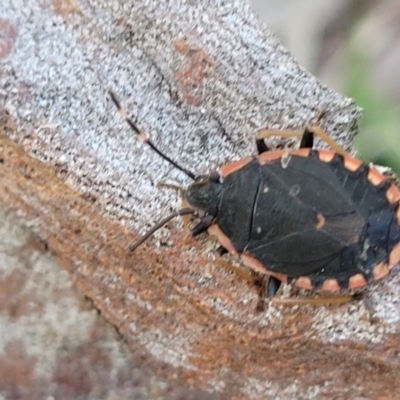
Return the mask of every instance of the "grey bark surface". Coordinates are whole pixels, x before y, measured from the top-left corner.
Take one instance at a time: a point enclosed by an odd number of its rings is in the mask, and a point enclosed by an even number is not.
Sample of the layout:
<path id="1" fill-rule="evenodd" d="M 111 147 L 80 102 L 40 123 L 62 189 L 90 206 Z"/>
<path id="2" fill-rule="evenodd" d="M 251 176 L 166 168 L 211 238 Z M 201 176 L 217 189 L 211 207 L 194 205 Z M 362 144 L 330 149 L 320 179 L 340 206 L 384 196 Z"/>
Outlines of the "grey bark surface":
<path id="1" fill-rule="evenodd" d="M 170 179 L 185 185 L 188 181 L 143 145 L 118 117 L 107 93 L 111 88 L 142 130 L 170 157 L 198 173 L 205 173 L 222 164 L 254 153 L 254 140 L 257 130 L 264 128 L 303 128 L 314 120 L 322 108 L 329 110 L 322 126 L 348 148 L 355 132 L 355 122 L 361 112 L 351 100 L 331 90 L 299 66 L 273 33 L 262 27 L 246 5 L 239 2 L 126 2 L 122 1 L 58 2 L 28 2 L 24 12 L 18 3 L 5 1 L 2 6 L 3 16 L 16 32 L 15 42 L 3 64 L 1 80 L 3 106 L 19 124 L 21 130 L 34 131 L 35 137 L 28 133 L 13 137 L 40 160 L 59 165 L 69 183 L 84 193 L 98 197 L 109 215 L 138 230 L 159 219 L 169 207 L 176 208 L 179 204 L 178 196 L 169 190 L 159 190 L 155 184 L 160 181 Z M 111 205 L 108 198 L 116 199 Z"/>
<path id="2" fill-rule="evenodd" d="M 331 309 L 309 307 L 285 309 L 268 304 L 264 313 L 256 313 L 257 293 L 242 280 L 218 266 L 214 253 L 217 243 L 206 237 L 191 239 L 179 220 L 170 224 L 133 255 L 127 254 L 127 245 L 162 216 L 180 207 L 180 197 L 171 189 L 157 187 L 158 182 L 172 182 L 185 187 L 190 180 L 152 153 L 121 121 L 106 92 L 111 89 L 138 125 L 167 155 L 196 173 L 205 173 L 222 164 L 255 153 L 254 137 L 259 129 L 301 129 L 313 122 L 322 109 L 328 111 L 321 126 L 345 148 L 350 148 L 361 111 L 353 101 L 331 90 L 296 63 L 274 34 L 260 24 L 244 1 L 89 1 L 81 0 L 16 2 L 7 0 L 0 3 L 0 89 L 2 182 L 0 200 L 20 213 L 54 252 L 80 288 L 123 335 L 132 350 L 139 352 L 158 375 L 214 392 L 222 398 L 272 398 L 281 397 L 314 398 L 365 394 L 398 394 L 397 376 L 400 363 L 395 348 L 400 329 L 398 276 L 394 276 L 368 289 L 368 308 L 363 301 Z M 377 325 L 369 317 L 371 307 Z M 277 140 L 270 142 L 275 146 L 284 144 Z M 313 374 L 317 369 L 325 378 Z M 353 381 L 352 389 L 344 384 Z"/>

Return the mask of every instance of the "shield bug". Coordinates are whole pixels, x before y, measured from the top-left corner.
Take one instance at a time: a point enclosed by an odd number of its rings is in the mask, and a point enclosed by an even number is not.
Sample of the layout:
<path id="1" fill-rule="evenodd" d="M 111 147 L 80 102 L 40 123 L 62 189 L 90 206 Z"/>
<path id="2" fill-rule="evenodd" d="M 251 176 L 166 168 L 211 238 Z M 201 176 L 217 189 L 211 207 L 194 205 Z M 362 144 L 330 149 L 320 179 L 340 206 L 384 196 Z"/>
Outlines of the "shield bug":
<path id="1" fill-rule="evenodd" d="M 229 252 L 238 257 L 253 270 L 272 277 L 271 294 L 277 291 L 277 282 L 294 281 L 297 287 L 331 292 L 362 287 L 373 281 L 383 278 L 400 259 L 400 191 L 376 170 L 365 165 L 362 161 L 351 157 L 316 124 L 302 131 L 264 131 L 259 134 L 256 141 L 258 155 L 223 165 L 206 176 L 198 176 L 179 165 L 164 154 L 141 132 L 133 121 L 126 116 L 112 92 L 111 98 L 132 129 L 149 146 L 164 159 L 182 171 L 195 182 L 184 192 L 184 199 L 188 206 L 172 214 L 156 225 L 129 249 L 133 251 L 157 230 L 177 215 L 194 214 L 200 221 L 192 229 L 193 237 L 206 231 L 217 238 L 220 244 L 218 251 L 220 255 Z M 282 150 L 270 152 L 263 139 L 272 135 L 301 137 L 300 148 L 292 151 Z M 313 141 L 316 134 L 333 147 L 331 151 L 313 149 Z"/>

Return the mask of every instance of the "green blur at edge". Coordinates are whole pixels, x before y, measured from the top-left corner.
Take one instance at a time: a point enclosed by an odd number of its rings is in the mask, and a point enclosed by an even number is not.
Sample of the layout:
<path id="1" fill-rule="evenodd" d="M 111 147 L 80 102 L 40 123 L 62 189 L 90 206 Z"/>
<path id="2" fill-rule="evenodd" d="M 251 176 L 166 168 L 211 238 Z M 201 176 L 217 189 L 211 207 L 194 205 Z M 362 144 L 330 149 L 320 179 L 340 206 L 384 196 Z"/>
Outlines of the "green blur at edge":
<path id="1" fill-rule="evenodd" d="M 354 98 L 357 104 L 364 108 L 364 113 L 359 123 L 359 132 L 355 140 L 355 146 L 358 157 L 367 163 L 371 162 L 377 165 L 389 166 L 398 175 L 400 175 L 400 105 L 391 103 L 390 100 L 371 85 L 370 72 L 369 65 L 365 57 L 357 53 L 350 54 L 349 71 L 349 80 L 347 93 L 350 97 Z"/>

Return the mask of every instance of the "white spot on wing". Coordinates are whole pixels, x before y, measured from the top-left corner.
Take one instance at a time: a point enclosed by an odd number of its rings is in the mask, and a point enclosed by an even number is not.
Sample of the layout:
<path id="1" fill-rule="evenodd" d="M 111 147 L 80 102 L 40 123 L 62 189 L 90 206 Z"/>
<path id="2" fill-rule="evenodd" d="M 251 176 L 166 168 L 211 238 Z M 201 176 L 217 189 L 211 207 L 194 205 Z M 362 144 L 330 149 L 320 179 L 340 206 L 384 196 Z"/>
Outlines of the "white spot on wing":
<path id="1" fill-rule="evenodd" d="M 282 168 L 286 169 L 289 164 L 289 163 L 291 159 L 291 155 L 288 153 L 284 153 L 281 158 L 280 161 L 281 159 L 281 164 Z"/>
<path id="2" fill-rule="evenodd" d="M 297 184 L 296 184 L 292 186 L 289 192 L 289 195 L 295 197 L 293 196 L 297 196 L 300 192 L 300 186 Z"/>

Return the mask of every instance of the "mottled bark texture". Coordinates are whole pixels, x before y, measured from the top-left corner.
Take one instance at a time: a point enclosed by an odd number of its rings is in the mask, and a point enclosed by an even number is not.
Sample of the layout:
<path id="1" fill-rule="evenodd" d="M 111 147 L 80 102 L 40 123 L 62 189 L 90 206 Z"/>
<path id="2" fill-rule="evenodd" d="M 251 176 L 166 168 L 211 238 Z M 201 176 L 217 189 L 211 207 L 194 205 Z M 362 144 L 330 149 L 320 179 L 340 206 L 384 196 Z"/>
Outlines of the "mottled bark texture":
<path id="1" fill-rule="evenodd" d="M 181 205 L 176 191 L 156 184 L 169 181 L 185 187 L 190 181 L 150 151 L 122 122 L 106 93 L 111 88 L 138 124 L 166 154 L 196 173 L 205 173 L 216 166 L 254 153 L 256 131 L 262 128 L 302 128 L 315 119 L 321 109 L 328 110 L 322 126 L 346 148 L 350 148 L 360 110 L 352 101 L 328 88 L 302 68 L 269 30 L 262 27 L 244 1 L 201 1 L 45 0 L 22 3 L 5 0 L 0 3 L 0 153 L 0 201 L 23 216 L 71 275 L 80 289 L 121 333 L 131 347 L 161 377 L 180 380 L 228 399 L 299 398 L 373 398 L 398 396 L 400 311 L 398 306 L 400 297 L 397 268 L 387 280 L 367 288 L 365 300 L 335 308 L 319 307 L 280 308 L 267 304 L 263 312 L 256 312 L 257 290 L 243 279 L 221 267 L 213 254 L 217 244 L 207 236 L 191 239 L 188 229 L 176 220 L 131 255 L 126 247 L 157 220 Z"/>

